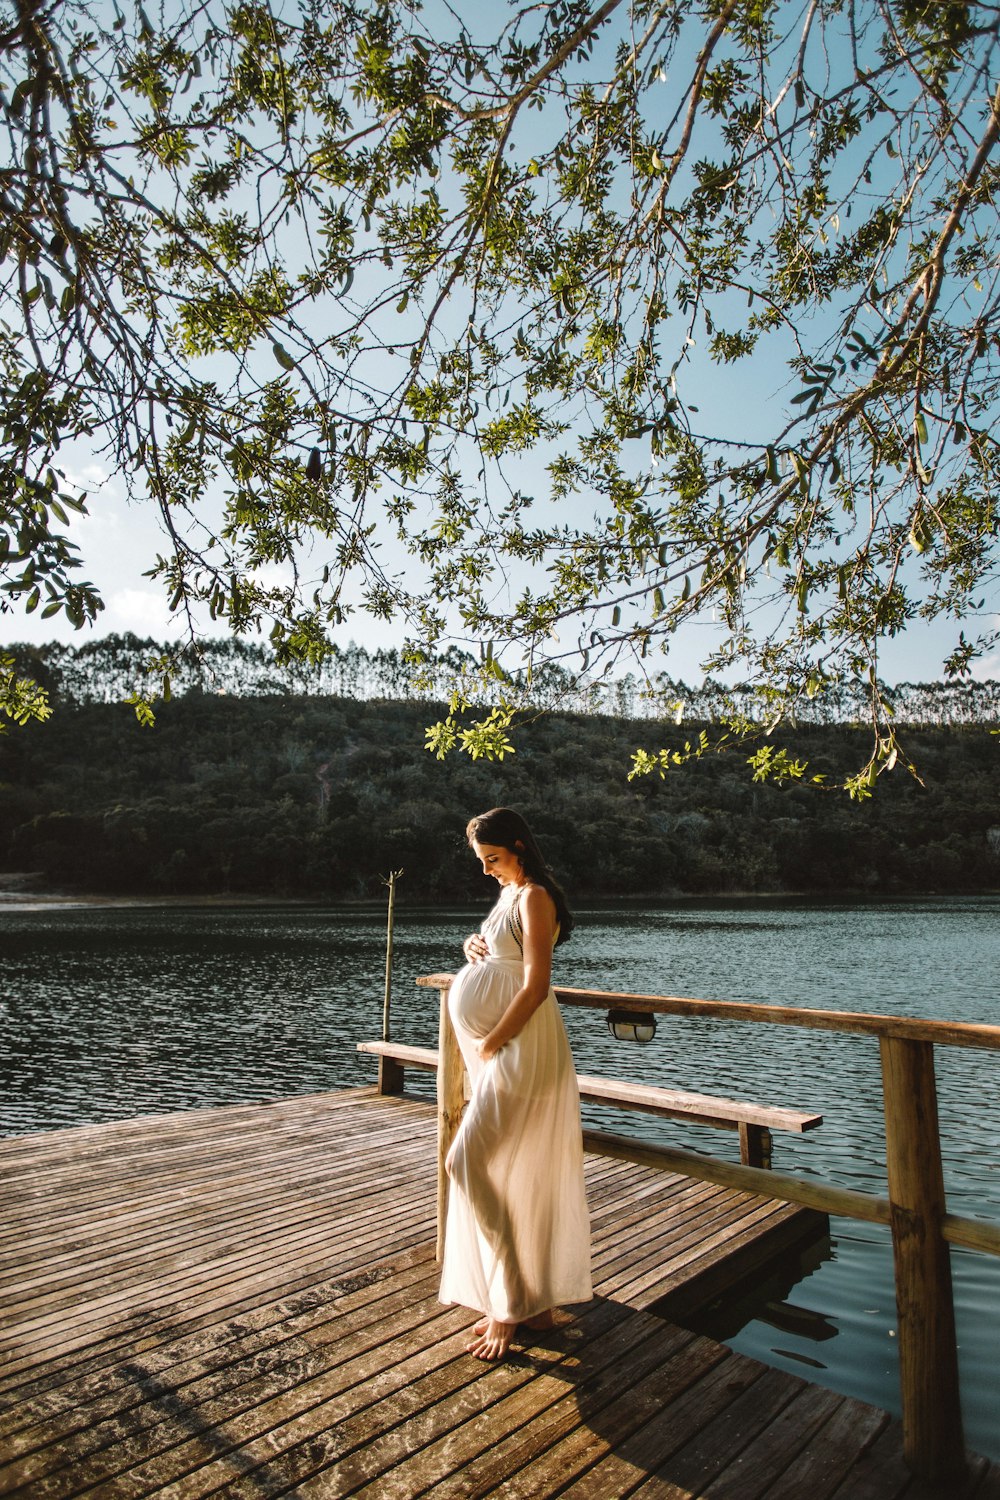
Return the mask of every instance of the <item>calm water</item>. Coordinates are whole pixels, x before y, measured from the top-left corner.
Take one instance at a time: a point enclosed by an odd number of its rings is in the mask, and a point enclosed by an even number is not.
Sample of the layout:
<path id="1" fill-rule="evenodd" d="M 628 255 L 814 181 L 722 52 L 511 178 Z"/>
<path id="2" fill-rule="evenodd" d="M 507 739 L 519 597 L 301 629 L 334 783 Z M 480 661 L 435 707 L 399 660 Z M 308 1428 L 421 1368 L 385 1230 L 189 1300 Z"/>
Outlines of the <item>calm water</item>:
<path id="1" fill-rule="evenodd" d="M 373 1065 L 354 1051 L 356 1041 L 380 1035 L 385 934 L 382 913 L 307 909 L 92 908 L 36 910 L 1 907 L 0 1132 L 10 1134 L 153 1112 L 330 1089 L 372 1081 Z M 557 981 L 567 985 L 880 1011 L 1000 1024 L 1000 897 L 869 906 L 770 902 L 690 903 L 663 910 L 583 910 L 577 935 L 557 956 Z M 786 1171 L 821 1174 L 845 1185 L 884 1192 L 883 1126 L 876 1040 L 704 1020 L 662 1019 L 654 1044 L 640 1050 L 611 1041 L 600 1014 L 568 1009 L 566 1019 L 580 1071 L 597 1072 L 820 1111 L 825 1123 L 811 1136 L 776 1136 L 775 1165 Z M 771 1288 L 772 1302 L 737 1331 L 721 1329 L 736 1349 L 892 1410 L 898 1409 L 891 1247 L 881 1228 L 835 1219 L 826 1257 L 795 1286 Z M 937 1057 L 946 1180 L 952 1210 L 1000 1219 L 999 1056 L 940 1048 Z M 1000 1261 L 957 1250 L 953 1255 L 967 1441 L 974 1448 L 1000 1460 L 1000 1403 L 995 1354 L 1000 1335 Z M 458 966 L 460 939 L 480 917 L 467 911 L 397 912 L 393 1037 L 436 1045 L 438 997 L 411 984 L 416 975 Z M 589 1120 L 604 1127 L 733 1155 L 730 1134 L 590 1108 Z M 432 1080 L 413 1074 L 415 1087 L 426 1093 Z"/>

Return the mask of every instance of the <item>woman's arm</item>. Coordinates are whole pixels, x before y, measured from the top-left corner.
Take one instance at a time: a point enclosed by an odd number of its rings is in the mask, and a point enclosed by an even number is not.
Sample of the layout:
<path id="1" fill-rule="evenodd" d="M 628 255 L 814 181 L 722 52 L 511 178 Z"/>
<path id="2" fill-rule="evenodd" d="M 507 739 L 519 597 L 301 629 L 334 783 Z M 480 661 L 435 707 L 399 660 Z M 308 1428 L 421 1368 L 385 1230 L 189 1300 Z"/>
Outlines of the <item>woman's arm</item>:
<path id="1" fill-rule="evenodd" d="M 555 906 L 547 891 L 541 886 L 531 885 L 520 898 L 520 911 L 523 936 L 524 982 L 495 1026 L 479 1044 L 478 1050 L 484 1061 L 489 1060 L 506 1043 L 518 1035 L 548 994 L 551 982 L 552 952 L 556 926 Z"/>

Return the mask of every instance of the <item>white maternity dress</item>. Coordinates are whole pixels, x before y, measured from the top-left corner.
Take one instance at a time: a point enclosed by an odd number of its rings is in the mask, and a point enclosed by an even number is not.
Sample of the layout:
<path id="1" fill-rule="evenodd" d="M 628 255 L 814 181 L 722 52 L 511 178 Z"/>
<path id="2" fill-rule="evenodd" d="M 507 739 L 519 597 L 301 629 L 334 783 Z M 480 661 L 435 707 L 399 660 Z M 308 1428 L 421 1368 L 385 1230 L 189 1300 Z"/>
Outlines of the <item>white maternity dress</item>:
<path id="1" fill-rule="evenodd" d="M 522 1030 L 484 1065 L 475 1044 L 490 1032 L 523 982 L 524 973 L 517 887 L 507 887 L 480 929 L 491 950 L 486 958 L 462 968 L 451 985 L 449 1009 L 473 1090 L 449 1158 L 450 1185 L 440 1300 L 466 1306 L 506 1323 L 520 1322 L 559 1305 L 591 1298 L 589 1219 L 585 1195 L 578 1086 L 564 1024 L 552 989 Z"/>

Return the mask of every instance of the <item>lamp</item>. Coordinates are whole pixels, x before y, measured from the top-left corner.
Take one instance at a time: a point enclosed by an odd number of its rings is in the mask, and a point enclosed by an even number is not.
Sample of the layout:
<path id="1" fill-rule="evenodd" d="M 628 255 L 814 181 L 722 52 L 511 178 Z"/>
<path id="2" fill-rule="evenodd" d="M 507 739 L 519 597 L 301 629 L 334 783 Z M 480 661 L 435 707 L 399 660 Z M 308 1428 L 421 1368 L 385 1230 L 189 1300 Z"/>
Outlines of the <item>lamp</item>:
<path id="1" fill-rule="evenodd" d="M 656 1020 L 654 1014 L 643 1011 L 633 1011 L 625 1009 L 611 1009 L 607 1017 L 607 1025 L 610 1033 L 618 1040 L 647 1044 L 654 1038 L 656 1031 Z"/>

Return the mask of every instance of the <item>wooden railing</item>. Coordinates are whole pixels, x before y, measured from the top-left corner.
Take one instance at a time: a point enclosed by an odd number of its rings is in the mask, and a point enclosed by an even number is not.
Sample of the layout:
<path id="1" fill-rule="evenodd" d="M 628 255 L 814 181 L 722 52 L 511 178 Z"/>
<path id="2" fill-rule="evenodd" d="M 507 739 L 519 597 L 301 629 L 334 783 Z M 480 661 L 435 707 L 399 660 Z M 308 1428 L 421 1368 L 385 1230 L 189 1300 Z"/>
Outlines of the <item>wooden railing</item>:
<path id="1" fill-rule="evenodd" d="M 587 1148 L 834 1214 L 889 1225 L 893 1243 L 904 1453 L 913 1471 L 935 1483 L 961 1473 L 965 1466 L 949 1244 L 1000 1256 L 1000 1224 L 948 1213 L 944 1190 L 933 1048 L 940 1045 L 1000 1051 L 1000 1026 L 992 1026 L 739 1002 L 555 988 L 560 1003 L 603 1010 L 622 1006 L 647 1013 L 790 1026 L 878 1038 L 880 1051 L 887 1169 L 887 1197 L 841 1187 L 817 1177 L 802 1178 L 598 1131 L 584 1132 Z M 463 1064 L 446 1007 L 451 974 L 436 974 L 419 978 L 417 984 L 441 991 L 438 1057 L 438 1131 L 441 1162 L 457 1130 L 464 1105 Z M 439 1176 L 439 1221 L 443 1223 L 447 1187 L 443 1172 Z"/>

